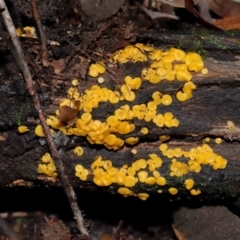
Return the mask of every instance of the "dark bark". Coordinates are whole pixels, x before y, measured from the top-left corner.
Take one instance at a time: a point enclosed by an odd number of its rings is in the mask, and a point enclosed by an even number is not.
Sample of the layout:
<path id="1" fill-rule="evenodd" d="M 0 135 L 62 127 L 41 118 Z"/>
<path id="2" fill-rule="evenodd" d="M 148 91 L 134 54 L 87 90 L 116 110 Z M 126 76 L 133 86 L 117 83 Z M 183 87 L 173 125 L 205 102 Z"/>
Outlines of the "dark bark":
<path id="1" fill-rule="evenodd" d="M 207 31 L 208 42 L 203 32 L 198 32 L 193 34 L 171 33 L 156 33 L 152 35 L 140 34 L 140 40 L 155 42 L 158 47 L 164 42 L 165 46 L 181 46 L 186 50 L 197 40 L 201 46 L 201 51 L 206 58 L 205 65 L 209 70 L 209 74 L 205 76 L 197 74 L 193 77 L 193 82 L 197 85 L 197 89 L 193 94 L 193 98 L 183 103 L 178 102 L 173 96 L 173 102 L 169 107 L 158 106 L 158 113 L 169 111 L 180 121 L 180 126 L 176 128 L 158 128 L 154 124 L 143 121 L 133 120 L 136 127 L 135 131 L 123 138 L 132 136 L 139 137 L 140 143 L 133 147 L 138 150 L 136 156 L 131 153 L 132 147 L 125 147 L 118 151 L 110 151 L 101 146 L 91 146 L 84 137 L 68 136 L 64 138 L 65 144 L 57 143 L 62 155 L 67 173 L 74 187 L 79 187 L 94 191 L 98 188 L 92 181 L 90 176 L 86 182 L 82 182 L 74 176 L 74 166 L 79 163 L 89 168 L 95 157 L 101 155 L 104 160 L 110 159 L 117 168 L 125 164 L 130 165 L 134 160 L 142 158 L 147 159 L 149 153 L 157 153 L 165 161 L 160 169 L 161 174 L 167 179 L 167 186 L 161 187 L 163 193 L 167 193 L 168 188 L 173 186 L 178 188 L 180 197 L 189 195 L 183 184 L 185 179 L 191 177 L 195 179 L 196 187 L 202 190 L 201 198 L 209 197 L 214 198 L 235 197 L 239 196 L 240 170 L 240 89 L 239 62 L 238 58 L 239 50 L 239 41 L 236 37 L 239 33 L 214 33 Z M 45 176 L 37 174 L 37 167 L 43 154 L 49 150 L 44 140 L 35 136 L 34 131 L 37 116 L 30 98 L 27 93 L 23 81 L 14 69 L 12 60 L 5 50 L 4 54 L 5 62 L 1 65 L 0 110 L 0 187 L 21 185 L 26 186 L 36 186 L 40 184 L 59 185 L 59 181 Z M 169 168 L 170 160 L 160 155 L 158 148 L 160 144 L 159 135 L 170 135 L 169 147 L 180 147 L 187 149 L 201 145 L 205 137 L 220 137 L 224 140 L 222 144 L 218 145 L 212 140 L 210 145 L 216 153 L 221 155 L 228 160 L 227 169 L 215 171 L 208 166 L 204 166 L 199 174 L 191 173 L 181 178 L 169 177 Z M 52 85 L 57 82 L 49 68 L 43 81 L 38 81 L 40 98 L 47 114 L 53 113 L 57 108 L 60 99 L 66 97 L 65 91 L 68 87 L 70 81 L 58 80 L 58 85 Z M 178 82 L 171 83 L 163 82 L 156 85 L 145 83 L 137 92 L 138 96 L 134 104 L 147 102 L 155 90 L 173 95 L 183 84 Z M 113 88 L 123 81 L 124 74 L 139 75 L 141 71 L 142 64 L 124 64 L 116 74 L 118 81 L 112 80 L 112 74 L 105 73 L 105 85 Z M 115 109 L 125 103 L 124 102 L 114 105 L 103 103 L 93 113 L 94 118 L 102 120 L 113 113 Z M 156 194 L 156 186 L 138 184 L 132 189 L 136 192 L 146 192 L 150 194 Z M 30 129 L 29 133 L 20 134 L 16 131 L 18 124 L 27 125 Z M 73 154 L 73 150 L 78 144 L 84 148 L 84 154 L 81 158 Z M 86 83 L 80 84 L 81 91 L 95 83 L 96 79 L 88 78 Z M 115 194 L 118 186 L 103 187 L 103 189 Z M 227 120 L 234 122 L 236 127 L 231 131 L 227 128 Z M 148 127 L 149 132 L 146 136 L 139 132 L 143 126 Z M 214 39 L 215 44 L 208 39 Z"/>

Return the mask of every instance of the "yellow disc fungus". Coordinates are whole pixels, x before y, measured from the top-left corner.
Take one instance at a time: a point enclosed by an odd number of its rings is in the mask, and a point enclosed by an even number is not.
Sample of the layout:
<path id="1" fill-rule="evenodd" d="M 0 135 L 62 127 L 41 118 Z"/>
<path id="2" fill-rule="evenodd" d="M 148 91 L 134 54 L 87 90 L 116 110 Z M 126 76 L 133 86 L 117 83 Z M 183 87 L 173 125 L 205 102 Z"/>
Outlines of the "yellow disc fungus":
<path id="1" fill-rule="evenodd" d="M 45 135 L 43 131 L 43 129 L 41 125 L 38 125 L 35 129 L 35 134 L 39 137 L 44 137 Z"/>
<path id="2" fill-rule="evenodd" d="M 172 195 L 176 195 L 178 193 L 178 189 L 177 189 L 173 187 L 172 187 L 168 189 L 168 192 Z"/>
<path id="3" fill-rule="evenodd" d="M 157 177 L 156 181 L 157 185 L 162 186 L 166 185 L 166 179 L 164 177 L 160 176 L 158 177 Z"/>
<path id="4" fill-rule="evenodd" d="M 196 196 L 200 194 L 201 194 L 201 190 L 191 189 L 190 192 L 191 195 Z"/>
<path id="5" fill-rule="evenodd" d="M 79 80 L 77 79 L 73 79 L 72 82 L 71 82 L 74 87 L 78 86 L 79 84 Z"/>
<path id="6" fill-rule="evenodd" d="M 190 71 L 200 72 L 203 68 L 204 66 L 204 64 L 201 58 L 200 60 L 196 60 L 189 63 L 188 68 Z"/>
<path id="7" fill-rule="evenodd" d="M 136 181 L 135 177 L 131 176 L 126 176 L 124 180 L 124 186 L 127 187 L 134 187 L 136 183 Z"/>
<path id="8" fill-rule="evenodd" d="M 79 146 L 77 146 L 74 150 L 74 154 L 76 154 L 78 156 L 82 156 L 84 151 L 83 152 L 83 148 Z"/>
<path id="9" fill-rule="evenodd" d="M 140 199 L 145 201 L 149 196 L 149 194 L 145 193 L 137 193 L 137 195 Z"/>
<path id="10" fill-rule="evenodd" d="M 99 77 L 97 81 L 99 84 L 105 83 L 104 82 L 104 78 L 103 77 Z"/>
<path id="11" fill-rule="evenodd" d="M 56 171 L 56 167 L 50 154 L 48 153 L 46 153 L 42 156 L 41 161 L 43 163 L 38 164 L 38 173 L 42 173 L 51 177 L 56 178 L 57 178 L 58 175 Z"/>
<path id="12" fill-rule="evenodd" d="M 137 149 L 133 149 L 132 148 L 131 153 L 135 155 L 136 153 L 137 155 Z"/>
<path id="13" fill-rule="evenodd" d="M 210 142 L 212 140 L 208 137 L 207 136 L 204 140 L 206 141 L 204 142 Z"/>
<path id="14" fill-rule="evenodd" d="M 121 121 L 117 128 L 119 133 L 125 135 L 123 134 L 127 134 L 131 132 L 130 124 L 126 121 L 122 121 L 122 123 Z"/>
<path id="15" fill-rule="evenodd" d="M 153 172 L 153 176 L 156 178 L 160 177 L 160 173 L 158 171 L 154 170 Z"/>
<path id="16" fill-rule="evenodd" d="M 222 143 L 222 139 L 220 138 L 216 138 L 215 141 L 216 144 L 221 144 Z"/>
<path id="17" fill-rule="evenodd" d="M 112 134 L 108 134 L 104 139 L 104 140 L 108 145 L 112 145 L 111 146 L 116 144 L 117 140 L 117 139 L 116 135 Z"/>
<path id="18" fill-rule="evenodd" d="M 150 176 L 146 178 L 145 181 L 146 184 L 152 185 L 156 183 L 156 178 L 154 177 Z"/>
<path id="19" fill-rule="evenodd" d="M 192 179 L 186 179 L 184 183 L 185 186 L 187 190 L 193 189 L 192 188 L 194 185 L 194 180 Z"/>
<path id="20" fill-rule="evenodd" d="M 227 121 L 227 126 L 229 130 L 233 130 L 235 128 L 235 124 L 231 121 Z"/>
<path id="21" fill-rule="evenodd" d="M 88 74 L 90 74 L 88 75 L 92 77 L 96 77 L 100 74 L 103 74 L 106 70 L 106 68 L 104 64 L 99 62 L 98 62 L 94 64 L 92 64 L 90 65 Z"/>
<path id="22" fill-rule="evenodd" d="M 172 103 L 172 97 L 168 94 L 164 94 L 162 97 L 161 102 L 163 105 L 168 106 Z"/>
<path id="23" fill-rule="evenodd" d="M 125 196 L 132 195 L 133 193 L 130 189 L 125 187 L 122 187 L 118 189 L 118 193 Z"/>
<path id="24" fill-rule="evenodd" d="M 130 145 L 134 145 L 138 143 L 139 139 L 138 137 L 128 137 L 130 138 L 127 138 L 126 137 L 125 142 Z"/>
<path id="25" fill-rule="evenodd" d="M 207 72 L 209 72 L 207 68 L 203 68 L 201 71 L 202 74 L 205 75 L 209 73 Z"/>
<path id="26" fill-rule="evenodd" d="M 18 129 L 19 134 L 20 133 L 24 133 L 29 131 L 29 128 L 26 126 L 19 126 Z"/>
<path id="27" fill-rule="evenodd" d="M 189 98 L 188 97 L 187 93 L 179 91 L 178 91 L 176 95 L 176 98 L 181 102 L 185 101 Z"/>
<path id="28" fill-rule="evenodd" d="M 147 134 L 148 132 L 148 128 L 146 127 L 142 127 L 140 131 L 142 132 L 140 133 Z"/>
<path id="29" fill-rule="evenodd" d="M 148 172 L 146 171 L 140 171 L 137 173 L 138 179 L 141 183 L 145 182 L 145 180 L 146 180 L 148 176 Z"/>

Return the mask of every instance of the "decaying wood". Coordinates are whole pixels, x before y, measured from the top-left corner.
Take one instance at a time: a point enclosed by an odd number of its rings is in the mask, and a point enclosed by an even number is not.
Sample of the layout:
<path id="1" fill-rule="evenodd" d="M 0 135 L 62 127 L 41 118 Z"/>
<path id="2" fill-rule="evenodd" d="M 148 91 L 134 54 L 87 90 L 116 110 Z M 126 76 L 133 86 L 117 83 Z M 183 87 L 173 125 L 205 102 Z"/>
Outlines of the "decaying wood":
<path id="1" fill-rule="evenodd" d="M 176 128 L 158 128 L 154 124 L 143 121 L 133 120 L 137 130 L 123 137 L 139 137 L 140 143 L 133 147 L 138 150 L 136 155 L 132 155 L 130 146 L 117 151 L 110 151 L 101 146 L 91 146 L 84 137 L 68 136 L 59 135 L 55 141 L 61 153 L 69 179 L 75 188 L 83 188 L 94 191 L 98 188 L 89 176 L 88 181 L 82 182 L 74 176 L 74 166 L 79 163 L 89 168 L 95 157 L 101 155 L 103 159 L 110 159 L 115 167 L 120 167 L 124 164 L 131 164 L 134 160 L 142 158 L 148 159 L 148 153 L 156 153 L 161 156 L 164 161 L 163 165 L 160 169 L 161 174 L 167 178 L 167 185 L 161 188 L 165 194 L 171 185 L 180 189 L 178 196 L 189 196 L 183 185 L 184 178 L 169 177 L 169 168 L 170 160 L 161 155 L 158 149 L 160 143 L 159 136 L 167 134 L 171 136 L 168 147 L 179 147 L 187 149 L 201 145 L 205 137 L 215 138 L 220 136 L 224 141 L 219 146 L 212 141 L 209 145 L 219 154 L 228 160 L 227 169 L 215 171 L 205 165 L 199 174 L 191 173 L 186 176 L 195 178 L 196 186 L 203 191 L 199 198 L 204 198 L 209 196 L 213 199 L 229 197 L 237 198 L 240 192 L 238 187 L 240 180 L 240 150 L 239 146 L 240 136 L 240 81 L 239 68 L 240 62 L 238 57 L 239 51 L 239 40 L 230 33 L 226 34 L 207 32 L 209 39 L 215 39 L 215 45 L 210 41 L 204 41 L 204 37 L 200 38 L 198 33 L 190 35 L 178 33 L 176 39 L 172 33 L 163 33 L 155 33 L 154 37 L 148 33 L 140 34 L 140 40 L 150 42 L 162 47 L 164 42 L 166 48 L 173 46 L 177 47 L 181 45 L 187 51 L 195 41 L 201 42 L 201 50 L 205 58 L 205 64 L 209 71 L 209 75 L 194 74 L 193 82 L 197 85 L 197 89 L 193 94 L 193 98 L 183 103 L 178 102 L 175 98 L 169 107 L 159 106 L 158 113 L 169 111 L 180 121 L 180 126 Z M 41 156 L 49 150 L 45 141 L 35 136 L 34 131 L 37 121 L 37 117 L 30 99 L 24 90 L 24 84 L 18 85 L 23 81 L 14 75 L 14 79 L 7 78 L 2 75 L 0 93 L 1 97 L 0 116 L 0 187 L 13 186 L 36 186 L 44 184 L 59 186 L 59 181 L 46 176 L 37 174 L 37 169 Z M 66 90 L 70 85 L 70 81 L 58 81 L 57 87 L 61 86 L 64 91 L 60 91 L 55 88 L 50 89 L 50 84 L 57 81 L 52 77 L 49 81 L 49 87 L 40 83 L 39 91 L 46 114 L 54 113 L 60 100 L 66 97 Z M 164 81 L 156 85 L 151 85 L 145 82 L 137 94 L 137 98 L 134 104 L 148 102 L 153 91 L 157 90 L 174 95 L 183 84 L 178 82 L 169 83 Z M 113 89 L 123 82 L 123 77 L 117 77 L 129 74 L 139 76 L 143 64 L 127 64 L 114 71 L 116 75 L 115 81 L 110 73 L 105 73 L 105 86 Z M 100 104 L 99 108 L 93 111 L 93 118 L 103 120 L 125 102 L 114 105 L 106 103 Z M 155 186 L 147 186 L 143 184 L 137 184 L 133 190 L 137 192 L 146 192 L 157 195 Z M 96 83 L 96 80 L 89 77 L 86 82 L 81 82 L 79 87 L 80 91 Z M 30 130 L 28 133 L 20 134 L 16 131 L 19 123 L 29 126 Z M 80 158 L 73 153 L 73 149 L 80 144 L 84 149 L 84 155 Z M 114 194 L 119 186 L 101 188 Z M 232 130 L 227 129 L 227 121 L 233 121 L 236 127 Z M 149 132 L 146 136 L 139 131 L 143 126 L 148 127 Z"/>

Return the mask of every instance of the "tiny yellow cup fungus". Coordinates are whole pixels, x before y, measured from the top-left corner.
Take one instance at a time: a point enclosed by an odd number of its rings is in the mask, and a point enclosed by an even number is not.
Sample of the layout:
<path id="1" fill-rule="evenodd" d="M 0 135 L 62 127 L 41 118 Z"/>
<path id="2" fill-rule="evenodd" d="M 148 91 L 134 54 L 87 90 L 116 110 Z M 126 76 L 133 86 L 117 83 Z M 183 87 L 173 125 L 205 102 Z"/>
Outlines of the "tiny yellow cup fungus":
<path id="1" fill-rule="evenodd" d="M 207 68 L 203 68 L 201 71 L 202 74 L 205 75 L 209 73 L 207 72 L 209 72 Z"/>
<path id="2" fill-rule="evenodd" d="M 138 137 L 128 137 L 130 138 L 127 138 L 126 137 L 125 142 L 130 145 L 134 145 L 138 143 L 139 139 Z"/>
<path id="3" fill-rule="evenodd" d="M 168 106 L 172 103 L 172 97 L 168 94 L 164 94 L 162 97 L 161 102 L 163 105 Z"/>
<path id="4" fill-rule="evenodd" d="M 222 143 L 222 139 L 220 138 L 216 138 L 215 141 L 216 144 L 221 144 Z"/>
<path id="5" fill-rule="evenodd" d="M 186 179 L 184 183 L 185 186 L 187 190 L 193 189 L 192 188 L 194 185 L 194 180 L 192 179 Z"/>
<path id="6" fill-rule="evenodd" d="M 26 126 L 19 126 L 18 129 L 19 134 L 20 133 L 24 133 L 29 131 L 29 128 Z"/>
<path id="7" fill-rule="evenodd" d="M 191 189 L 190 192 L 191 195 L 196 196 L 200 194 L 201 194 L 201 190 L 197 189 L 199 190 L 193 189 Z"/>
<path id="8" fill-rule="evenodd" d="M 178 91 L 176 95 L 176 98 L 181 102 L 185 101 L 189 98 L 188 97 L 187 93 L 179 91 Z"/>
<path id="9" fill-rule="evenodd" d="M 135 155 L 136 153 L 137 155 L 137 149 L 134 149 L 134 147 L 131 151 L 131 153 Z"/>
<path id="10" fill-rule="evenodd" d="M 38 164 L 38 173 L 42 173 L 54 178 L 56 178 L 58 175 L 56 171 L 56 167 L 50 154 L 48 152 L 46 153 L 42 156 L 41 161 L 43 163 Z"/>
<path id="11" fill-rule="evenodd" d="M 203 140 L 208 143 L 209 142 L 212 140 L 208 137 L 207 137 Z"/>
<path id="12" fill-rule="evenodd" d="M 172 187 L 168 189 L 168 192 L 172 195 L 176 195 L 178 193 L 178 189 L 176 188 Z"/>
<path id="13" fill-rule="evenodd" d="M 79 146 L 77 146 L 74 150 L 74 154 L 76 154 L 78 156 L 82 156 L 84 151 L 83 152 L 83 148 Z"/>
<path id="14" fill-rule="evenodd" d="M 235 124 L 231 121 L 227 121 L 227 126 L 229 130 L 233 130 L 235 128 Z"/>
<path id="15" fill-rule="evenodd" d="M 104 82 L 104 78 L 103 77 L 99 77 L 97 81 L 99 84 L 105 83 Z"/>
<path id="16" fill-rule="evenodd" d="M 137 195 L 140 199 L 145 201 L 149 196 L 149 194 L 145 193 L 137 193 Z"/>
<path id="17" fill-rule="evenodd" d="M 131 195 L 134 193 L 128 188 L 124 187 L 120 187 L 118 190 L 118 193 L 126 197 L 127 196 Z"/>
<path id="18" fill-rule="evenodd" d="M 164 177 L 160 176 L 158 177 L 157 177 L 156 181 L 157 185 L 162 186 L 166 185 L 166 179 Z"/>
<path id="19" fill-rule="evenodd" d="M 74 87 L 78 86 L 79 84 L 79 80 L 77 79 L 73 79 L 72 82 L 71 82 Z"/>
<path id="20" fill-rule="evenodd" d="M 90 65 L 88 74 L 90 74 L 88 75 L 92 77 L 96 77 L 100 74 L 103 74 L 106 70 L 106 68 L 104 64 L 99 62 L 98 62 L 94 64 L 92 64 Z"/>
<path id="21" fill-rule="evenodd" d="M 149 131 L 147 127 L 142 127 L 141 129 L 141 133 L 146 134 L 148 134 L 148 130 Z"/>
<path id="22" fill-rule="evenodd" d="M 35 134 L 39 137 L 44 137 L 45 135 L 43 131 L 43 129 L 41 125 L 38 125 L 35 129 Z"/>

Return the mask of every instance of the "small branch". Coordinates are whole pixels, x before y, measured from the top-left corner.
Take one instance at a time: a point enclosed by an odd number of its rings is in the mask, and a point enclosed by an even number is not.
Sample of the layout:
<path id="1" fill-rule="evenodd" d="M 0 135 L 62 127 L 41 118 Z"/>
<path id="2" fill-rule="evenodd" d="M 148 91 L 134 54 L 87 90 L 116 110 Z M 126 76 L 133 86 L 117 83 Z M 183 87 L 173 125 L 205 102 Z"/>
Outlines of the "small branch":
<path id="1" fill-rule="evenodd" d="M 10 40 L 16 50 L 16 53 L 14 57 L 17 57 L 17 62 L 20 62 L 20 68 L 24 77 L 29 94 L 31 95 L 36 109 L 38 113 L 39 118 L 45 134 L 46 138 L 48 144 L 55 163 L 59 174 L 62 185 L 66 193 L 71 206 L 73 212 L 77 222 L 78 227 L 82 234 L 89 237 L 88 232 L 84 225 L 83 217 L 82 216 L 81 211 L 77 203 L 77 197 L 75 192 L 69 181 L 68 177 L 65 173 L 64 166 L 56 147 L 52 138 L 49 127 L 46 123 L 45 119 L 40 103 L 39 98 L 36 92 L 30 71 L 29 69 L 18 38 L 16 34 L 16 31 L 14 26 L 10 15 L 5 4 L 4 0 L 0 0 L 0 9 L 5 9 L 1 13 L 5 25 L 9 34 Z"/>
<path id="2" fill-rule="evenodd" d="M 33 15 L 34 18 L 36 23 L 37 29 L 40 39 L 42 50 L 41 57 L 41 61 L 43 65 L 44 66 L 48 67 L 49 66 L 48 59 L 47 42 L 47 41 L 44 30 L 43 31 L 43 26 L 40 19 L 40 16 L 37 5 L 36 0 L 30 0 L 30 3 L 32 7 Z"/>

